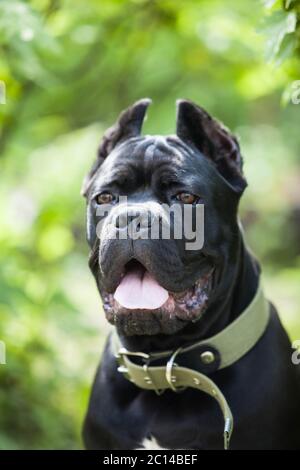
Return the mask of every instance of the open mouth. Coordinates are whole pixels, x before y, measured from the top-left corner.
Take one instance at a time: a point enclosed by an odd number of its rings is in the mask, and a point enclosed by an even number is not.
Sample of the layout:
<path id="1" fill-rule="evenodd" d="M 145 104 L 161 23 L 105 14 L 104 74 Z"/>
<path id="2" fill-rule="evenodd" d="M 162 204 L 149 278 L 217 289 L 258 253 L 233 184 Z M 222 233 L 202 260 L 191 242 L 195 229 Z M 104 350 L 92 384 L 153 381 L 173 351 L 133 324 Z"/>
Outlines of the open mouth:
<path id="1" fill-rule="evenodd" d="M 182 292 L 172 292 L 165 289 L 138 260 L 132 259 L 125 266 L 121 280 L 114 293 L 102 293 L 104 309 L 109 322 L 115 325 L 127 335 L 140 334 L 155 334 L 160 333 L 171 334 L 179 330 L 189 321 L 197 321 L 202 315 L 206 309 L 212 287 L 213 269 L 211 269 L 197 280 L 194 285 Z"/>
<path id="2" fill-rule="evenodd" d="M 146 309 L 153 310 L 162 307 L 167 302 L 169 295 L 168 291 L 160 285 L 158 283 L 150 274 L 141 263 L 136 260 L 131 260 L 125 267 L 125 273 L 121 280 L 121 281 L 114 294 L 114 298 L 122 307 L 129 309 Z"/>

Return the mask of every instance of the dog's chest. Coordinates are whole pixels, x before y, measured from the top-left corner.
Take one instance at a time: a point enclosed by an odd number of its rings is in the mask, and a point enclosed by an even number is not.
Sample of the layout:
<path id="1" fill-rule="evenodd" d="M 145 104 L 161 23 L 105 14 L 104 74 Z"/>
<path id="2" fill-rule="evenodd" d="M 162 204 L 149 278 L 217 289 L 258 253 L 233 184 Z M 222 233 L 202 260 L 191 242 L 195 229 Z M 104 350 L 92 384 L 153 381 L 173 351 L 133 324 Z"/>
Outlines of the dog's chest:
<path id="1" fill-rule="evenodd" d="M 135 450 L 169 450 L 168 448 L 162 447 L 154 436 L 149 437 L 151 438 L 144 438 L 140 446 Z"/>
<path id="2" fill-rule="evenodd" d="M 135 442 L 139 444 L 134 446 L 137 450 L 149 450 L 147 451 L 171 450 L 200 449 L 205 448 L 208 443 L 214 448 L 222 448 L 222 422 L 220 414 L 216 404 L 211 398 L 203 394 L 194 389 L 186 389 L 181 393 L 175 393 L 171 391 L 167 391 L 163 394 L 158 396 L 155 394 L 141 393 L 140 399 L 135 399 L 134 407 L 130 407 L 128 422 L 133 422 L 132 414 L 140 417 L 142 426 L 136 429 Z M 210 422 L 210 426 L 206 425 Z"/>

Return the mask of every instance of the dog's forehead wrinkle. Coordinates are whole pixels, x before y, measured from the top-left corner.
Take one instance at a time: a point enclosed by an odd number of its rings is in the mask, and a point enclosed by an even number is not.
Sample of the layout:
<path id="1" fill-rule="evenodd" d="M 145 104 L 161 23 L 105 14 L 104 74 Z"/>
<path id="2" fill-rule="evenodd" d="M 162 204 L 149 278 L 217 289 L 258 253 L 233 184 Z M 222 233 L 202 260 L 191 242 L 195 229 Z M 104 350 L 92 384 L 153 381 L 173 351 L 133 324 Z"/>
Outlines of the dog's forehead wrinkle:
<path id="1" fill-rule="evenodd" d="M 179 149 L 174 146 L 169 145 L 168 138 L 160 135 L 149 135 L 133 143 L 129 141 L 127 146 L 122 146 L 122 152 L 119 152 L 118 157 L 114 159 L 114 164 L 111 168 L 111 172 L 117 173 L 122 171 L 123 175 L 127 172 L 131 176 L 134 172 L 138 174 L 139 180 L 143 179 L 144 183 L 150 184 L 154 174 L 159 176 L 160 172 L 167 176 L 168 172 L 174 178 L 180 178 L 180 172 L 184 165 L 184 156 Z"/>
<path id="2" fill-rule="evenodd" d="M 166 184 L 180 182 L 183 184 L 188 184 L 188 179 L 193 176 L 193 181 L 197 176 L 201 178 L 202 169 L 204 173 L 208 172 L 202 168 L 203 164 L 201 157 L 196 155 L 182 142 L 175 136 L 148 135 L 142 137 L 129 139 L 113 150 L 99 170 L 93 186 L 97 189 L 112 184 L 122 184 L 133 180 L 139 182 L 139 185 L 152 185 L 152 181 L 157 183 L 162 181 Z M 193 170 L 191 175 L 191 166 Z"/>
<path id="3" fill-rule="evenodd" d="M 183 165 L 183 160 L 184 158 L 180 151 L 174 147 L 172 147 L 168 144 L 167 137 L 161 136 L 155 136 L 149 137 L 149 144 L 145 151 L 143 160 L 144 166 L 144 172 L 147 177 L 157 174 L 159 175 L 160 172 L 168 173 L 169 171 L 174 176 L 177 174 L 179 177 L 178 171 Z"/>

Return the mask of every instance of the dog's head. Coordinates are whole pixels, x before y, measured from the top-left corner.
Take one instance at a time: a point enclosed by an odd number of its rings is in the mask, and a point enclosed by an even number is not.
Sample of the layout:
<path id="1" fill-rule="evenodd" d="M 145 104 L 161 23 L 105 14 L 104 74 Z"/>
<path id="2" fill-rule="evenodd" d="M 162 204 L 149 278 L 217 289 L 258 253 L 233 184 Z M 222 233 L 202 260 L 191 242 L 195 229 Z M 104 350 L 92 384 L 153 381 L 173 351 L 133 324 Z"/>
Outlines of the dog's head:
<path id="1" fill-rule="evenodd" d="M 105 133 L 95 163 L 84 182 L 83 192 L 87 200 L 87 238 L 91 249 L 90 266 L 101 294 L 107 319 L 124 335 L 141 335 L 172 334 L 205 317 L 210 305 L 224 297 L 230 288 L 237 257 L 237 240 L 238 236 L 237 209 L 239 199 L 246 185 L 242 172 L 242 160 L 237 140 L 225 127 L 192 102 L 180 100 L 178 104 L 176 135 L 164 136 L 141 136 L 141 128 L 150 100 L 145 99 L 137 102 L 121 114 L 116 124 Z M 203 244 L 197 241 L 200 231 L 203 235 Z"/>

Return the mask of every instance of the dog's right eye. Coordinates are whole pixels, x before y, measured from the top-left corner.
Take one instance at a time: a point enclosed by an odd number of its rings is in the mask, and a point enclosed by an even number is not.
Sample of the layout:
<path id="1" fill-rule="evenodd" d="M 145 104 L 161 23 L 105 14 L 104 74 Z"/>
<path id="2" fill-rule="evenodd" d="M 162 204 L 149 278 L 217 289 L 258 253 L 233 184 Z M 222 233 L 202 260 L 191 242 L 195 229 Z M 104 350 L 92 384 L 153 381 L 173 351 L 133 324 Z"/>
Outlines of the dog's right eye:
<path id="1" fill-rule="evenodd" d="M 192 204 L 196 202 L 198 197 L 193 194 L 185 192 L 181 192 L 176 195 L 176 199 L 181 202 L 185 204 Z"/>
<path id="2" fill-rule="evenodd" d="M 107 204 L 111 203 L 114 199 L 114 197 L 111 193 L 107 192 L 104 192 L 96 196 L 95 201 L 96 199 L 97 204 Z"/>

